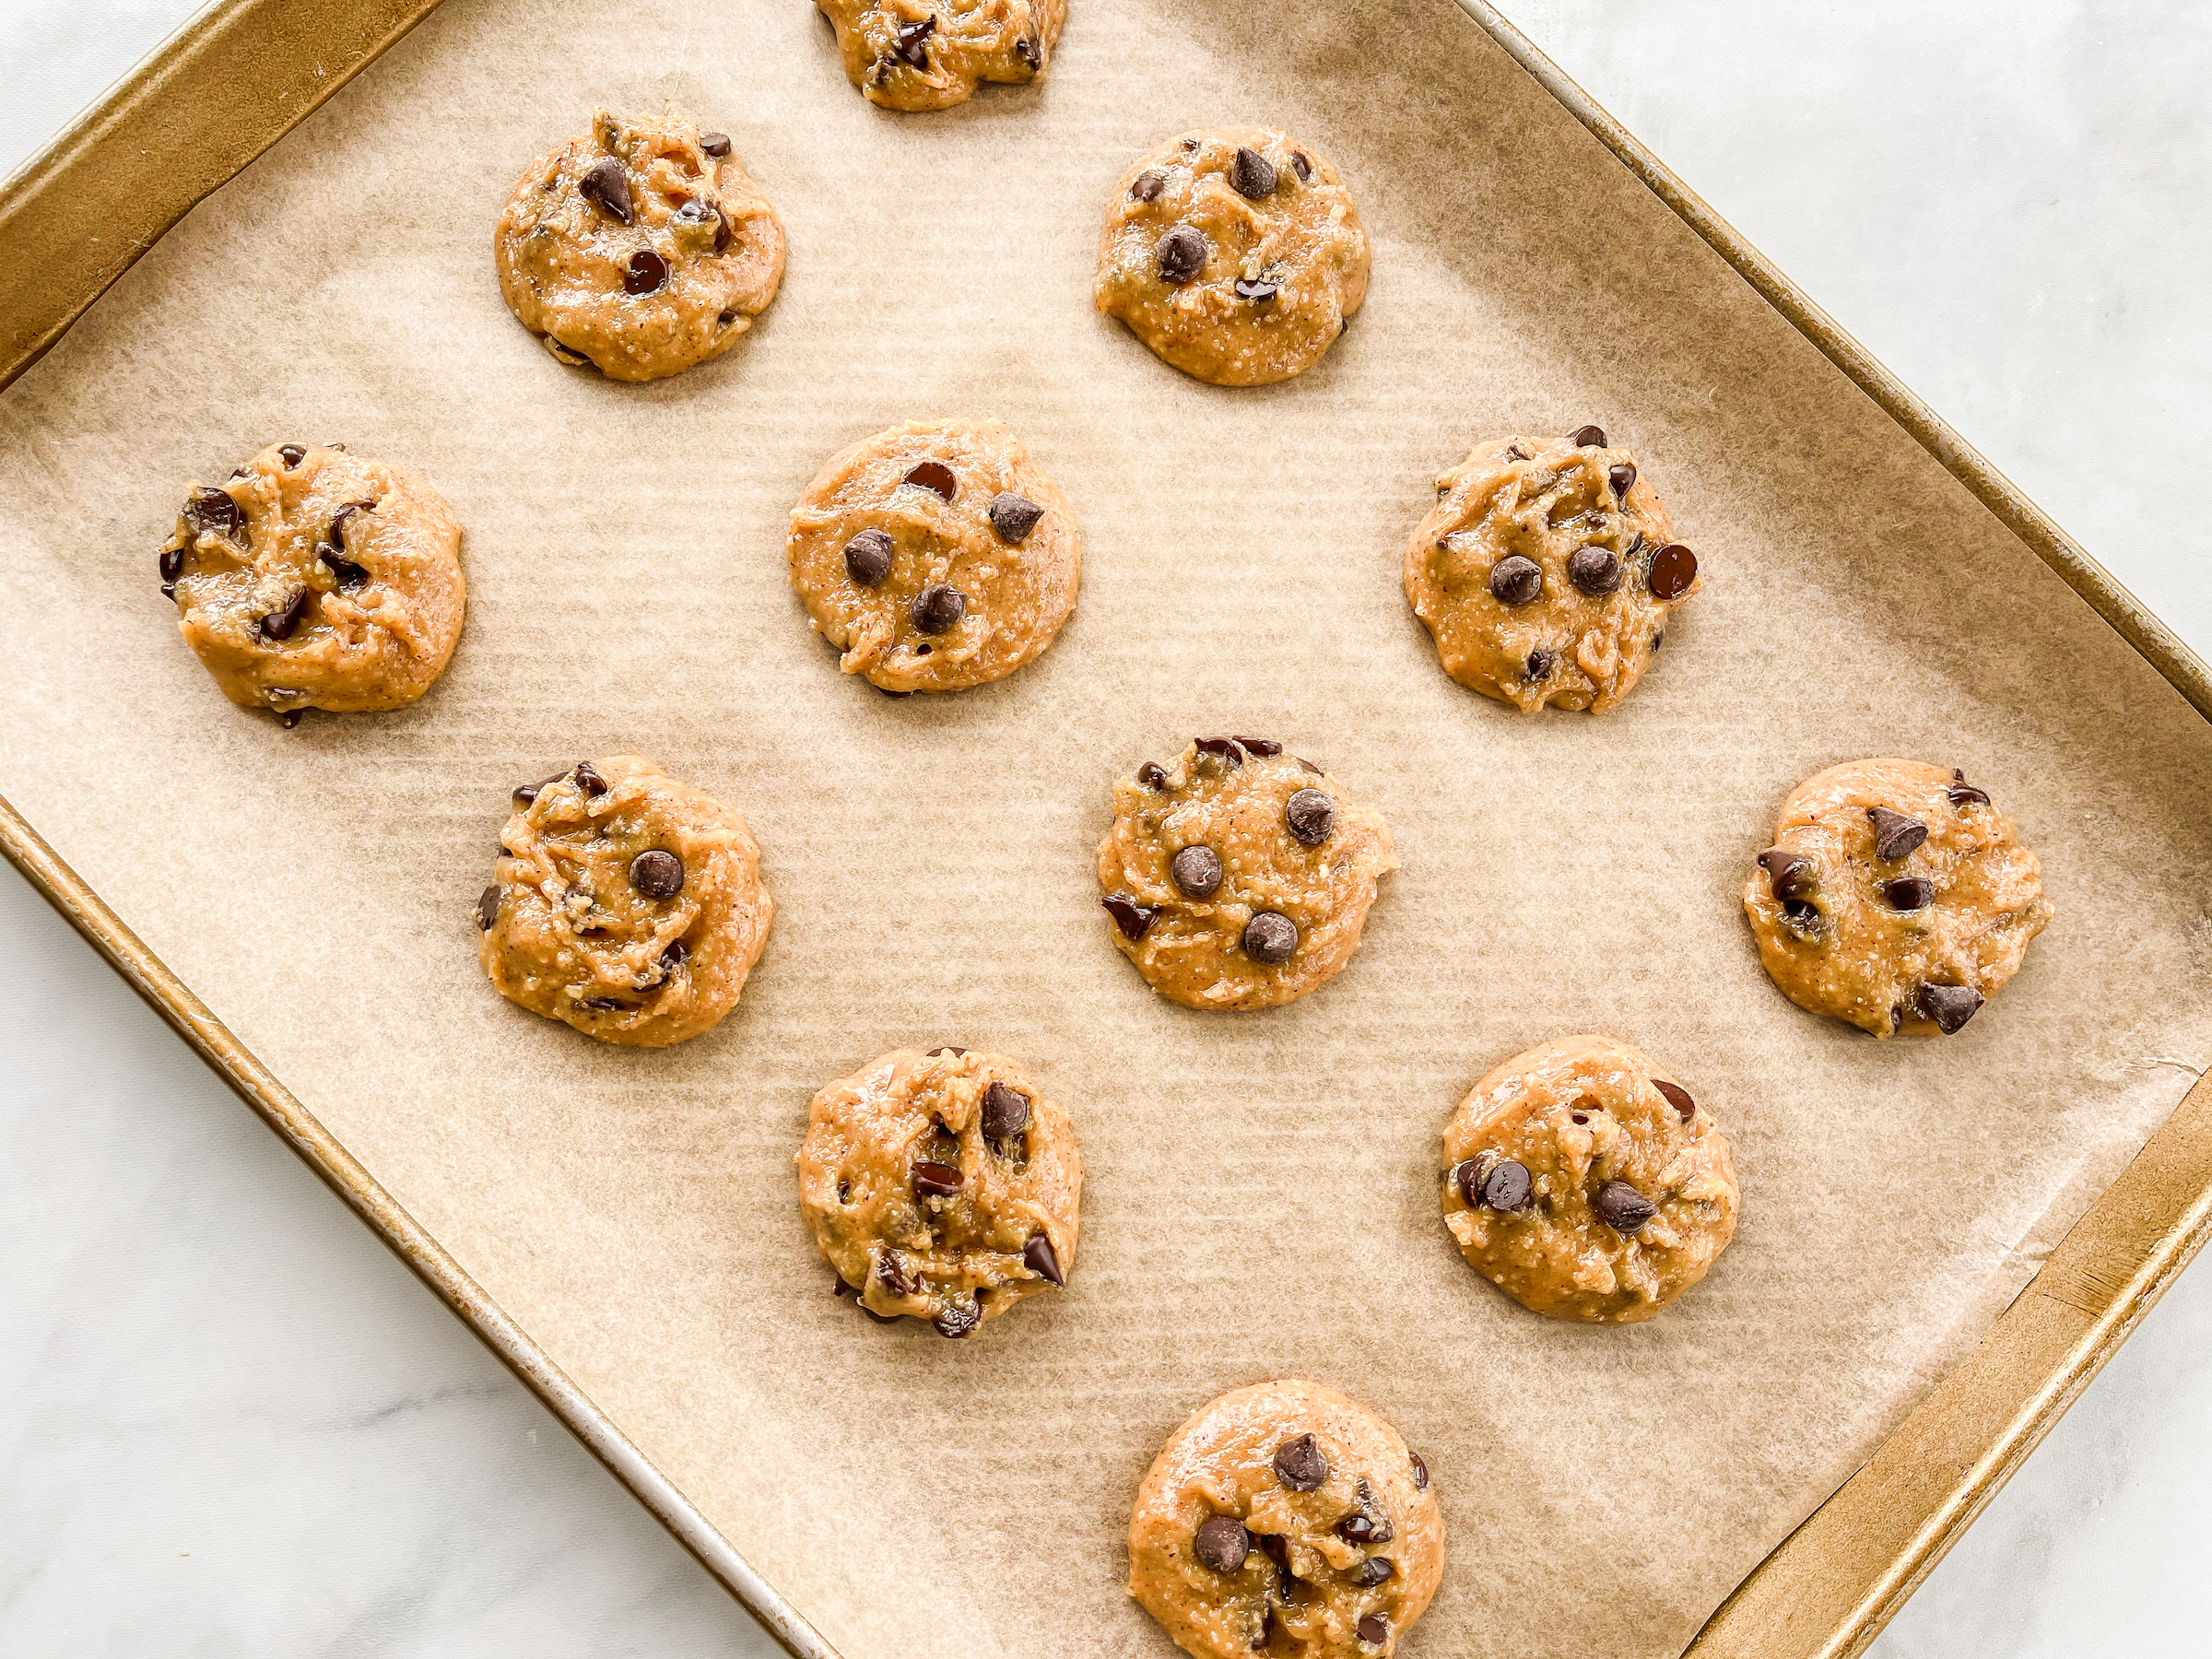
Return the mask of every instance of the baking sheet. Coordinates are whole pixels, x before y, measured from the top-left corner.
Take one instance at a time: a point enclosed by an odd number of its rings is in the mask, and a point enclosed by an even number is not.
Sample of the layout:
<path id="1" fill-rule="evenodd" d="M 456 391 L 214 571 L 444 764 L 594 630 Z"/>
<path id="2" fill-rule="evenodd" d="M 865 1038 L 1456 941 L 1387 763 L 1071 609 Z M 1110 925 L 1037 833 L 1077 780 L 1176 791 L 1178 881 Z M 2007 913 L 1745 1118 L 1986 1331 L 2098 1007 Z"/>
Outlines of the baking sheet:
<path id="1" fill-rule="evenodd" d="M 1339 1382 L 1390 1416 L 1439 1472 L 1453 1548 L 1446 1587 L 1409 1648 L 1433 1652 L 1667 1653 L 1971 1343 L 2206 1061 L 2206 729 L 2173 692 L 1443 0 L 1249 18 L 1227 5 L 1082 6 L 1044 87 L 922 119 L 874 112 L 842 82 L 826 28 L 795 8 L 448 4 L 356 87 L 190 217 L 0 403 L 5 793 L 784 1594 L 848 1654 L 1167 1652 L 1119 1588 L 1126 1498 L 1160 1437 L 1215 1391 L 1286 1371 Z M 463 518 L 475 606 L 454 669 L 413 712 L 281 730 L 226 706 L 173 637 L 150 567 L 181 487 L 283 437 L 334 438 L 428 474 Z M 1438 1129 L 1472 1078 L 1530 1041 L 1596 1027 L 1665 1055 L 1731 1128 L 1747 1210 L 1735 1247 L 1677 1313 L 1628 1333 L 1555 1327 L 1502 1302 L 1450 1252 L 1430 1194 Z M 608 1053 L 499 1002 L 477 979 L 468 917 L 512 782 L 614 749 L 641 749 L 748 812 L 782 913 L 746 1003 L 713 1036 L 663 1055 Z M 1015 1052 L 1074 1113 L 1089 1165 L 1085 1251 L 1071 1291 L 961 1344 L 874 1326 L 834 1300 L 796 1215 L 789 1163 L 813 1088 L 893 1043 L 951 1041 Z M 1894 750 L 1962 764 L 2041 851 L 2059 915 L 2016 984 L 1948 1043 L 1878 1045 L 1790 1008 L 1759 973 L 1735 894 L 1786 789 L 1830 760 Z M 968 411 L 1009 419 L 1077 502 L 1091 557 L 1077 617 L 1045 659 L 997 688 L 896 703 L 837 675 L 782 583 L 782 518 L 823 454 L 896 418 Z M 1445 681 L 1396 587 L 1396 557 L 1435 474 L 1482 435 L 1594 420 L 1637 449 L 1709 574 L 1644 687 L 1613 716 L 1524 720 Z M 1348 973 L 1294 1009 L 1225 1022 L 1152 999 L 1104 940 L 1089 866 L 1112 773 L 1214 728 L 1288 738 L 1391 816 L 1403 858 Z M 512 177 L 589 113 L 666 97 L 730 131 L 793 235 L 784 297 L 724 364 L 641 389 L 559 372 L 506 315 L 489 274 L 488 229 Z M 1088 308 L 1096 222 L 1127 158 L 1182 126 L 1245 119 L 1286 124 L 1327 150 L 1356 183 L 1376 245 L 1376 288 L 1340 349 L 1289 386 L 1235 394 L 1182 381 Z"/>

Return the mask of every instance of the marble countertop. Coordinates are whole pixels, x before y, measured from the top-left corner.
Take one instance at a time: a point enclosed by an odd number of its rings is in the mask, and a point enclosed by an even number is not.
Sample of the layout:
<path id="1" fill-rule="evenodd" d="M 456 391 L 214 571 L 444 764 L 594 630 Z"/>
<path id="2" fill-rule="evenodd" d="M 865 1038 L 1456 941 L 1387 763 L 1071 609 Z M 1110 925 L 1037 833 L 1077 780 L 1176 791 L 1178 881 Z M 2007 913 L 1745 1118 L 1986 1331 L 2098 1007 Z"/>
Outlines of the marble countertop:
<path id="1" fill-rule="evenodd" d="M 6 1312 L 0 1363 L 0 1653 L 16 1655 L 607 1656 L 765 1658 L 776 1650 L 712 1582 L 11 871 L 0 868 L 0 1265 Z M 1505 0 L 1538 42 L 2194 644 L 2212 656 L 2212 540 L 2198 524 L 2193 438 L 2212 418 L 2211 8 L 2174 0 L 1969 0 L 1778 7 L 1764 0 Z M 2212 1648 L 2212 1577 L 2188 1568 L 2212 1550 L 2212 1269 L 2200 1263 L 2168 1297 L 1871 1651 L 1881 1658 L 2201 1654 Z M 0 0 L 0 168 L 13 168 L 194 8 L 188 0 Z"/>

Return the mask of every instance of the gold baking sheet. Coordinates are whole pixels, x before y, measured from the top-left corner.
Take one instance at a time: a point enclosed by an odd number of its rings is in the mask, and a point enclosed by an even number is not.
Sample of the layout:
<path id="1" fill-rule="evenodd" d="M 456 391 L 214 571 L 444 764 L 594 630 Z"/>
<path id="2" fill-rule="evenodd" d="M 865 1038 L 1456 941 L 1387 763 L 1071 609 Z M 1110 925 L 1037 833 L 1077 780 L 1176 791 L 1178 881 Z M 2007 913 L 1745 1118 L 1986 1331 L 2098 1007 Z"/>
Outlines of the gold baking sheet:
<path id="1" fill-rule="evenodd" d="M 454 2 L 164 241 L 0 405 L 9 691 L 0 786 L 114 915 L 10 826 L 23 861 L 713 1566 L 809 1650 L 792 1607 L 848 1654 L 1163 1651 L 1118 1587 L 1126 1495 L 1165 1430 L 1217 1389 L 1286 1370 L 1326 1376 L 1388 1413 L 1441 1471 L 1453 1567 L 1409 1652 L 1675 1653 L 1749 1569 L 1899 1424 L 1928 1430 L 1947 1477 L 1894 1484 L 1813 1571 L 1793 1568 L 1863 1475 L 1752 1579 L 1703 1640 L 1712 1653 L 1848 1651 L 2200 1236 L 2203 1125 L 2177 1120 L 2098 1208 L 2118 1230 L 2038 1288 L 1910 1419 L 2204 1065 L 2205 727 L 2172 689 L 1819 353 L 1837 342 L 1771 309 L 1493 44 L 1441 1 L 1252 18 L 1230 6 L 1083 7 L 1044 88 L 916 121 L 873 112 L 844 86 L 819 25 L 783 7 L 594 9 Z M 339 437 L 429 475 L 469 526 L 471 629 L 446 683 L 407 714 L 278 729 L 229 710 L 170 635 L 150 559 L 180 488 L 279 436 Z M 1665 1054 L 1733 1129 L 1748 1211 L 1736 1248 L 1679 1313 L 1631 1333 L 1552 1327 L 1500 1302 L 1445 1248 L 1428 1192 L 1437 1128 L 1470 1079 L 1526 1041 L 1598 1025 Z M 782 913 L 748 999 L 715 1035 L 664 1056 L 606 1053 L 501 1005 L 476 981 L 467 918 L 510 784 L 581 754 L 648 751 L 751 815 Z M 788 1160 L 813 1087 L 897 1041 L 986 1042 L 1024 1055 L 1077 1116 L 1093 1175 L 1074 1290 L 959 1346 L 871 1326 L 834 1301 L 793 1211 Z M 1783 792 L 1821 763 L 1890 748 L 1963 763 L 2041 849 L 2061 915 L 2016 985 L 1947 1044 L 1877 1045 L 1789 1009 L 1758 972 L 1734 893 Z M 1077 502 L 1092 557 L 1077 620 L 1045 660 L 997 688 L 896 704 L 836 676 L 782 584 L 781 519 L 822 454 L 901 415 L 964 410 L 1009 418 Z M 1710 573 L 1650 681 L 1613 717 L 1524 721 L 1443 681 L 1395 588 L 1395 555 L 1436 471 L 1483 432 L 1596 418 L 1640 451 Z M 1088 869 L 1111 773 L 1207 728 L 1277 731 L 1391 814 L 1404 857 L 1353 970 L 1297 1009 L 1230 1023 L 1150 1000 L 1101 937 Z M 507 183 L 590 106 L 666 96 L 727 127 L 793 231 L 791 277 L 757 336 L 720 367 L 643 389 L 559 374 L 505 316 L 484 248 Z M 1180 125 L 1257 116 L 1300 130 L 1356 180 L 1377 242 L 1377 289 L 1341 350 L 1289 387 L 1230 394 L 1181 381 L 1088 310 L 1088 264 L 1103 196 L 1129 156 Z"/>

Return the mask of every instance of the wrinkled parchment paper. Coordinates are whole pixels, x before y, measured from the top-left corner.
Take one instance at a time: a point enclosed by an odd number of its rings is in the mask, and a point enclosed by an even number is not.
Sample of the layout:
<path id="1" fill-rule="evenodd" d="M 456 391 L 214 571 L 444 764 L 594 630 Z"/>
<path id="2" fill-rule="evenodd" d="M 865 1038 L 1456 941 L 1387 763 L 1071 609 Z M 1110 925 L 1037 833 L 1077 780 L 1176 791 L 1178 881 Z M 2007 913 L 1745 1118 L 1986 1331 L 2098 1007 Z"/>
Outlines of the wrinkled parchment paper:
<path id="1" fill-rule="evenodd" d="M 1328 1380 L 1387 1415 L 1436 1472 L 1451 1536 L 1448 1579 L 1407 1650 L 1420 1654 L 1667 1655 L 1971 1345 L 2206 1062 L 2212 729 L 1443 0 L 1259 9 L 1228 0 L 1078 0 L 1048 84 L 918 118 L 872 109 L 843 80 L 827 28 L 798 2 L 452 0 L 382 63 L 186 219 L 0 403 L 1 790 L 849 1659 L 1169 1653 L 1123 1588 L 1126 1503 L 1161 1438 L 1217 1391 L 1282 1373 Z M 1501 1300 L 1450 1248 L 1433 1197 L 1441 1125 L 1473 1079 L 1524 1045 L 1583 1029 L 1616 1032 L 1667 1059 L 1733 1135 L 1746 1212 L 1735 1247 L 1677 1312 L 1627 1331 L 1551 1324 Z M 153 559 L 183 491 L 272 441 L 335 440 L 426 474 L 465 524 L 469 626 L 445 681 L 405 713 L 277 724 L 229 707 L 177 638 Z M 498 999 L 477 969 L 473 913 L 513 784 L 607 751 L 641 751 L 743 809 L 763 845 L 776 931 L 739 1010 L 711 1036 L 665 1053 L 605 1049 Z M 1014 1053 L 1074 1115 L 1089 1174 L 1074 1283 L 959 1345 L 837 1301 L 797 1213 L 792 1161 L 811 1092 L 890 1046 L 949 1041 Z M 1962 765 L 2041 851 L 2058 916 L 2016 982 L 1955 1039 L 1884 1044 L 1795 1010 L 1760 972 L 1737 893 L 1786 791 L 1821 766 L 1875 752 Z M 1079 607 L 1052 652 L 1006 683 L 898 702 L 839 674 L 785 582 L 785 514 L 824 456 L 904 417 L 1004 417 L 1077 504 L 1088 553 Z M 1642 688 L 1615 714 L 1523 717 L 1447 681 L 1399 591 L 1398 557 L 1440 471 L 1484 436 L 1595 422 L 1635 449 L 1707 574 Z M 1350 970 L 1292 1008 L 1210 1018 L 1153 997 L 1109 944 L 1091 871 L 1113 774 L 1219 730 L 1286 739 L 1389 815 L 1402 855 Z M 488 238 L 511 182 L 591 113 L 672 99 L 729 133 L 791 233 L 786 287 L 753 337 L 718 365 L 640 388 L 562 370 L 510 319 L 494 285 Z M 1129 159 L 1186 125 L 1277 123 L 1327 150 L 1354 184 L 1376 243 L 1372 298 L 1323 365 L 1286 386 L 1230 392 L 1181 378 L 1089 307 L 1096 227 Z"/>

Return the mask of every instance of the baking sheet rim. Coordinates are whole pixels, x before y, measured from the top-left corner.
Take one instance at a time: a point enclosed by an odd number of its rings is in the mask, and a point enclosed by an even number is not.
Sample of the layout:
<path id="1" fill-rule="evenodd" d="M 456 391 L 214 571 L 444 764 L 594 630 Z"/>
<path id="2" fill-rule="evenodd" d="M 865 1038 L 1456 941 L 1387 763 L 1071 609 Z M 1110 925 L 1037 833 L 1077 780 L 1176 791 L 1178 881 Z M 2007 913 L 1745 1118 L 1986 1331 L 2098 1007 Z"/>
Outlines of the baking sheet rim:
<path id="1" fill-rule="evenodd" d="M 1860 1469 L 1736 1586 L 1688 1649 L 1689 1655 L 1844 1656 L 1863 1650 L 2212 1234 L 2212 1080 L 2201 1080 L 2117 1181 L 2089 1207 L 1982 1344 L 1944 1379 Z M 115 141 L 132 124 L 152 124 L 156 94 L 191 86 L 243 37 L 278 33 L 300 47 L 288 61 L 260 52 L 261 76 L 214 102 L 190 140 L 236 156 L 235 175 L 436 7 L 437 1 L 229 0 L 197 15 L 0 188 L 0 267 L 51 275 L 10 284 L 0 323 L 18 344 L 0 370 L 0 390 L 29 367 L 134 260 L 222 180 L 139 191 L 132 209 L 144 217 L 126 259 L 58 268 L 6 259 L 7 245 L 42 211 L 66 213 L 73 182 L 100 170 L 107 154 L 147 156 L 150 147 Z M 796 1659 L 838 1659 L 832 1649 L 515 1323 L 143 943 L 4 798 L 0 798 L 0 851 L 234 1089 Z M 2050 567 L 2201 713 L 2212 721 L 2212 670 L 2032 502 L 1751 246 L 1484 0 L 1455 3 L 1802 335 Z M 1797 1630 L 1809 1587 L 1853 1588 L 1825 1558 L 1821 1522 L 1847 1499 L 1881 1508 L 1883 1469 L 1958 1426 L 1974 1436 L 1971 1457 L 1950 1459 L 1958 1473 L 1911 1514 L 1888 1513 L 1885 1533 L 1905 1530 L 1897 1550 L 1877 1565 L 1860 1564 L 1854 1594 L 1817 1630 Z M 302 9 L 356 43 L 337 73 L 313 66 Z M 2139 1175 L 2154 1156 L 2170 1162 L 2178 1149 L 2190 1184 L 2178 1194 Z M 2146 1184 L 2159 1218 L 2150 1230 L 2130 1229 L 2117 1198 L 2143 1202 Z"/>

